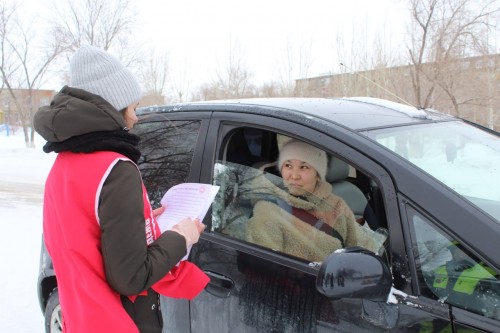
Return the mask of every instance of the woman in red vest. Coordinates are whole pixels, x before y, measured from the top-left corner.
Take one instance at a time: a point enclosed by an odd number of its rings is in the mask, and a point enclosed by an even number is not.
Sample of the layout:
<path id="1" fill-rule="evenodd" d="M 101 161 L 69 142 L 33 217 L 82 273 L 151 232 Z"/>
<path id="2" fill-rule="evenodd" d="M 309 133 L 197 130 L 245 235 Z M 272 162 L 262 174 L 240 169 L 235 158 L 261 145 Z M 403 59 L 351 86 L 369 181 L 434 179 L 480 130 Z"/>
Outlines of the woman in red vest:
<path id="1" fill-rule="evenodd" d="M 50 105 L 40 108 L 34 118 L 34 128 L 47 142 L 43 151 L 59 153 L 45 184 L 43 219 L 44 242 L 52 259 L 57 279 L 65 332 L 162 332 L 162 320 L 159 304 L 159 295 L 192 299 L 202 290 L 209 278 L 195 266 L 187 261 L 179 262 L 187 252 L 187 247 L 197 242 L 204 226 L 199 220 L 183 219 L 172 230 L 161 233 L 155 219 L 164 209 L 152 210 L 136 163 L 140 155 L 137 146 L 139 138 L 129 131 L 137 121 L 135 110 L 142 95 L 137 79 L 117 59 L 101 49 L 84 45 L 73 56 L 70 63 L 70 86 L 66 86 L 55 96 Z"/>

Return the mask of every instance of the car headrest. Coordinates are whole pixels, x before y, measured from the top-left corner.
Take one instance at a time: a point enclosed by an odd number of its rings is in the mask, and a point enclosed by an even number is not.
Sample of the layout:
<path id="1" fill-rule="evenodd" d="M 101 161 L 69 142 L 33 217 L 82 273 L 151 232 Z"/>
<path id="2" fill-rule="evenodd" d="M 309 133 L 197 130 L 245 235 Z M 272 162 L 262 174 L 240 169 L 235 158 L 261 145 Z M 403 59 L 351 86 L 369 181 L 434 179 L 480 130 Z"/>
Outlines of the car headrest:
<path id="1" fill-rule="evenodd" d="M 326 181 L 330 183 L 331 183 L 343 180 L 347 178 L 349 174 L 349 165 L 345 162 L 335 157 L 331 156 L 330 155 L 329 163 L 327 168 L 326 177 Z"/>

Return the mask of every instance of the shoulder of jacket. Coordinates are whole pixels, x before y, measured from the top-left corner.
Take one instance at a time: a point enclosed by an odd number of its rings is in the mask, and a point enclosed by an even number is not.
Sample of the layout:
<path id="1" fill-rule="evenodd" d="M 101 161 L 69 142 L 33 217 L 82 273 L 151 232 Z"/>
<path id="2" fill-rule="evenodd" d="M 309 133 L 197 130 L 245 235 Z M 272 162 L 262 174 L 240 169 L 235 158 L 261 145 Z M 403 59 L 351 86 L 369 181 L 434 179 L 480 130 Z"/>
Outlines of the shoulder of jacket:
<path id="1" fill-rule="evenodd" d="M 112 161 L 114 162 L 111 172 L 116 172 L 114 173 L 120 172 L 124 173 L 126 175 L 139 175 L 140 177 L 140 171 L 135 163 L 129 159 L 124 157 L 125 158 L 118 158 Z"/>

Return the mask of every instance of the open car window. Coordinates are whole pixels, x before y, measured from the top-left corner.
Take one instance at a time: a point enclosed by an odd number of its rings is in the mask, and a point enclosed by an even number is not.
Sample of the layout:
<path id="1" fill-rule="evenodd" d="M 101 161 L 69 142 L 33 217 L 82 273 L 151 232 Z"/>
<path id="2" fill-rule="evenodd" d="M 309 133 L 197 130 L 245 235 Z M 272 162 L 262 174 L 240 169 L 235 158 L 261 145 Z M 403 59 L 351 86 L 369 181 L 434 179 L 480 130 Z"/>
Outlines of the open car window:
<path id="1" fill-rule="evenodd" d="M 212 231 L 217 232 L 276 251 L 312 262 L 322 262 L 327 255 L 346 246 L 362 246 L 376 252 L 381 248 L 386 236 L 371 230 L 368 226 L 361 226 L 355 220 L 354 214 L 345 210 L 347 206 L 342 199 L 328 200 L 306 192 L 297 197 L 290 195 L 281 177 L 274 174 L 276 167 L 272 164 L 260 164 L 254 167 L 218 160 L 214 167 L 213 184 L 221 187 L 212 207 Z M 332 228 L 334 219 L 339 224 Z"/>

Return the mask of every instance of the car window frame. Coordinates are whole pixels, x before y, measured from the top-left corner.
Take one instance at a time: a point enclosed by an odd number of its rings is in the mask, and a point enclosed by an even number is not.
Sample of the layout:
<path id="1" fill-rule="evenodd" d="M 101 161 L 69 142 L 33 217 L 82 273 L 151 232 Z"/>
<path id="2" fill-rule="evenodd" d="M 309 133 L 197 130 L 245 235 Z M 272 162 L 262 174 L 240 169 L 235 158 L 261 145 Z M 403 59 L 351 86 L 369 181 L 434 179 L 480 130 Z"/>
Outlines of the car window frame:
<path id="1" fill-rule="evenodd" d="M 201 178 L 205 182 L 211 183 L 212 179 L 214 162 L 219 158 L 219 153 L 226 141 L 226 135 L 239 127 L 253 127 L 278 132 L 291 137 L 297 137 L 313 144 L 344 159 L 347 163 L 360 170 L 369 176 L 377 180 L 384 198 L 396 198 L 395 187 L 391 178 L 383 166 L 377 163 L 362 153 L 362 147 L 357 149 L 340 140 L 336 136 L 345 132 L 345 128 L 330 123 L 326 126 L 319 121 L 310 120 L 307 126 L 298 122 L 271 116 L 233 112 L 228 111 L 220 112 L 215 111 L 212 116 L 207 141 L 207 147 L 213 147 L 209 157 L 205 150 Z M 207 240 L 245 252 L 274 262 L 292 267 L 301 271 L 317 275 L 318 265 L 309 265 L 298 259 L 288 257 L 280 253 L 273 252 L 268 249 L 262 248 L 257 245 L 238 240 L 215 232 L 205 231 L 201 238 Z M 402 235 L 400 220 L 400 214 L 397 203 L 393 200 L 384 200 L 388 226 L 394 232 L 394 236 L 390 235 L 390 253 L 401 253 L 405 251 L 404 242 L 401 241 Z M 350 134 L 345 137 L 345 141 L 349 141 Z M 406 261 L 402 260 L 400 264 L 404 265 Z M 210 224 L 206 230 L 212 229 Z M 300 137 L 295 133 L 301 133 Z M 402 259 L 406 255 L 400 255 Z"/>
<path id="2" fill-rule="evenodd" d="M 453 319 L 453 324 L 455 328 L 458 332 L 462 331 L 461 329 L 473 327 L 482 330 L 486 332 L 494 332 L 498 329 L 499 321 L 465 310 L 455 306 L 451 306 L 451 311 Z"/>
<path id="3" fill-rule="evenodd" d="M 188 182 L 197 182 L 200 176 L 201 170 L 201 161 L 205 147 L 206 134 L 210 125 L 211 111 L 202 111 L 185 113 L 181 112 L 165 112 L 159 111 L 148 113 L 138 115 L 139 122 L 150 121 L 166 122 L 171 121 L 189 121 L 196 120 L 200 121 L 199 131 L 197 141 L 194 149 L 191 166 L 188 177 Z M 166 192 L 169 189 L 165 189 Z"/>

